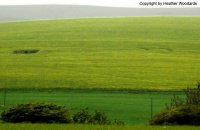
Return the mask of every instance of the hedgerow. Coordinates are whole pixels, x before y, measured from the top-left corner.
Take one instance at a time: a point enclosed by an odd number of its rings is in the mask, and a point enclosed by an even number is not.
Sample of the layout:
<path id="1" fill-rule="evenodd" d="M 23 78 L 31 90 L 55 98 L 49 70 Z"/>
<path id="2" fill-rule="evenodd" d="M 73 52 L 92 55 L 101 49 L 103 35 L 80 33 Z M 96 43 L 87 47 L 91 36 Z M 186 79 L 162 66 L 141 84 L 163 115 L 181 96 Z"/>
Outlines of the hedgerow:
<path id="1" fill-rule="evenodd" d="M 35 103 L 31 103 L 19 104 L 16 106 L 14 106 L 7 110 L 1 113 L 1 119 L 3 122 L 18 123 L 24 122 L 31 123 L 68 123 L 87 124 L 94 124 L 107 125 L 111 124 L 122 125 L 126 124 L 122 121 L 119 121 L 115 120 L 112 124 L 108 119 L 104 112 L 97 111 L 96 110 L 94 115 L 90 115 L 88 109 L 88 108 L 80 110 L 80 111 L 76 113 L 72 116 L 70 114 L 70 109 L 68 109 L 64 106 L 56 105 L 52 103 L 37 102 Z"/>
<path id="2" fill-rule="evenodd" d="M 52 103 L 36 102 L 38 103 L 31 103 L 19 104 L 16 106 L 12 107 L 6 111 L 2 112 L 1 115 L 1 120 L 5 122 L 19 123 L 21 122 L 40 123 L 69 123 L 72 121 L 71 118 L 69 111 L 65 106 L 56 105 Z"/>

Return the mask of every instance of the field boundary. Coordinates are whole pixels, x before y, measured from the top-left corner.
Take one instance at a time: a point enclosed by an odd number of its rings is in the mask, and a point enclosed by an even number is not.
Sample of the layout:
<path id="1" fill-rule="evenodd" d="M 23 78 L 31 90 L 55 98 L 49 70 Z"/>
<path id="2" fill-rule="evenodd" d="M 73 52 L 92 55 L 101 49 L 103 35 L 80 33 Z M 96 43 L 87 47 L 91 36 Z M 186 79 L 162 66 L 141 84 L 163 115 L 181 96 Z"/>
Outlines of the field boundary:
<path id="1" fill-rule="evenodd" d="M 104 88 L 106 89 L 102 88 L 93 88 L 89 89 L 89 88 L 84 89 L 74 88 L 45 88 L 37 89 L 39 88 L 25 89 L 26 88 L 22 89 L 23 88 L 16 89 L 18 88 L 14 89 L 13 88 L 11 89 L 7 88 L 5 89 L 0 89 L 0 93 L 2 91 L 21 91 L 25 92 L 30 91 L 47 92 L 54 92 L 52 91 L 57 92 L 61 91 L 64 92 L 80 92 L 84 93 L 91 92 L 100 92 L 117 93 L 139 93 L 143 94 L 148 93 L 164 93 L 162 94 L 167 93 L 165 94 L 170 93 L 170 94 L 173 93 L 184 93 L 184 90 L 167 90 L 151 89 L 112 89 Z"/>

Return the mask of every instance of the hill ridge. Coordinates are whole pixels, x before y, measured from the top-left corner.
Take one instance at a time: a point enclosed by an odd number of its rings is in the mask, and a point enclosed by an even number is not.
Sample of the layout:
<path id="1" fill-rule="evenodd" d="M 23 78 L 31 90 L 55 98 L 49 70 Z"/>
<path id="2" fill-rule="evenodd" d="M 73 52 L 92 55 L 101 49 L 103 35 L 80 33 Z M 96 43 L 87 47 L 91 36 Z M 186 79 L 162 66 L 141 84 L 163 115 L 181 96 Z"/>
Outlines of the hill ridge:
<path id="1" fill-rule="evenodd" d="M 200 16 L 200 8 L 134 8 L 112 7 L 102 7 L 98 6 L 78 5 L 19 5 L 7 6 L 3 5 L 5 6 L 0 6 L 0 22 L 24 21 L 40 20 L 59 19 L 83 18 L 107 17 L 134 17 L 153 16 Z"/>

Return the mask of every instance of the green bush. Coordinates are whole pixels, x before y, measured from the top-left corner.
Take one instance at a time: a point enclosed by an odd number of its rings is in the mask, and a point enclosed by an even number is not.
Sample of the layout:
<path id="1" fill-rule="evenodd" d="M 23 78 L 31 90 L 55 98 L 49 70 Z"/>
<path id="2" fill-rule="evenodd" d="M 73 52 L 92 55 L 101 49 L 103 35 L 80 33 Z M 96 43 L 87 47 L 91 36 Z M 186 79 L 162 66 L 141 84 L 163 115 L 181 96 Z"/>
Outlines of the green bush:
<path id="1" fill-rule="evenodd" d="M 96 111 L 94 115 L 90 115 L 88 111 L 88 108 L 87 108 L 85 109 L 84 109 L 78 112 L 73 115 L 73 119 L 74 123 L 85 124 L 110 124 L 110 121 L 108 120 L 106 115 L 105 114 L 105 113 L 97 111 Z"/>
<path id="2" fill-rule="evenodd" d="M 169 105 L 167 103 L 165 104 L 166 106 L 167 111 L 168 110 L 174 108 L 184 105 L 186 105 L 186 102 L 185 101 L 181 99 L 177 96 L 173 95 L 175 96 L 171 99 L 171 101 Z"/>
<path id="3" fill-rule="evenodd" d="M 39 102 L 35 103 L 31 103 L 19 104 L 16 106 L 12 107 L 6 111 L 2 112 L 1 115 L 1 119 L 3 122 L 18 123 L 24 122 L 31 123 L 68 123 L 87 124 L 97 124 L 106 125 L 111 124 L 106 115 L 102 112 L 96 111 L 94 115 L 90 115 L 88 111 L 88 108 L 81 110 L 73 115 L 74 116 L 70 116 L 69 109 L 65 108 L 65 106 L 61 106 L 50 103 Z M 124 125 L 124 122 L 115 120 L 114 124 L 113 122 L 112 124 L 120 125 Z"/>
<path id="4" fill-rule="evenodd" d="M 166 110 L 154 116 L 149 122 L 150 125 L 167 125 L 165 124 L 174 125 L 200 125 L 200 107 L 199 107 L 195 105 L 183 105 L 178 107 Z"/>
<path id="5" fill-rule="evenodd" d="M 84 124 L 88 124 L 92 122 L 92 116 L 89 114 L 88 109 L 88 108 L 84 109 L 83 109 L 73 115 L 73 122 L 75 123 Z"/>
<path id="6" fill-rule="evenodd" d="M 115 120 L 115 122 L 111 123 L 109 119 L 108 121 L 107 115 L 106 117 L 105 113 L 99 111 L 95 111 L 94 115 L 90 115 L 88 111 L 88 108 L 81 110 L 73 115 L 73 121 L 74 123 L 83 124 L 92 124 L 107 125 L 111 125 L 109 124 L 118 125 L 124 125 L 126 124 L 122 121 L 119 121 Z"/>
<path id="7" fill-rule="evenodd" d="M 183 100 L 178 97 L 174 96 L 175 97 L 171 99 L 171 103 L 168 105 L 169 104 L 165 104 L 166 106 L 166 110 L 154 116 L 149 122 L 150 125 L 161 125 L 168 124 L 187 125 L 200 125 L 200 86 L 200 82 L 197 83 L 197 88 L 188 88 L 185 90 L 184 91 L 186 95 L 186 101 Z"/>
<path id="8" fill-rule="evenodd" d="M 171 99 L 171 103 L 168 105 L 169 104 L 164 104 L 166 105 L 166 109 L 170 109 L 178 107 L 184 105 L 195 105 L 200 106 L 200 82 L 197 82 L 197 88 L 188 88 L 184 90 L 184 91 L 186 95 L 186 101 L 185 101 L 181 99 L 177 96 L 173 95 L 175 96 Z"/>
<path id="9" fill-rule="evenodd" d="M 100 125 L 110 124 L 110 121 L 108 120 L 106 115 L 105 114 L 105 113 L 97 111 L 95 111 L 95 113 L 92 117 L 92 124 L 102 124 Z"/>
<path id="10" fill-rule="evenodd" d="M 1 120 L 5 122 L 19 123 L 21 122 L 40 123 L 70 123 L 71 121 L 71 117 L 69 113 L 69 110 L 67 109 L 63 106 L 56 105 L 52 103 L 36 102 L 38 103 L 33 103 L 19 104 L 16 106 L 12 107 L 6 111 L 2 112 L 1 115 Z"/>
<path id="11" fill-rule="evenodd" d="M 189 105 L 196 105 L 200 106 L 200 82 L 197 82 L 197 88 L 188 88 L 185 90 L 186 98 L 186 103 Z"/>

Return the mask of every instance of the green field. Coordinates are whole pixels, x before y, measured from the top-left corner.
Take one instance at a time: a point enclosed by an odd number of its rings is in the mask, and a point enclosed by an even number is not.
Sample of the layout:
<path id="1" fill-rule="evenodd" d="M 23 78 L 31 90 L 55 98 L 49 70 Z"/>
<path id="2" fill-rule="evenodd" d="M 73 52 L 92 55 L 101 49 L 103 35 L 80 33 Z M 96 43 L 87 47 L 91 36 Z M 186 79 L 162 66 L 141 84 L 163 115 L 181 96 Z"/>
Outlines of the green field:
<path id="1" fill-rule="evenodd" d="M 152 114 L 154 115 L 166 108 L 165 103 L 169 103 L 171 98 L 173 98 L 173 95 L 176 95 L 183 99 L 185 98 L 184 93 L 180 92 L 136 92 L 128 92 L 94 91 L 90 92 L 86 90 L 85 91 L 77 90 L 60 90 L 54 91 L 56 90 L 51 90 L 47 91 L 43 90 L 37 91 L 39 90 L 18 90 L 16 91 L 7 91 L 6 96 L 6 101 L 5 106 L 0 106 L 0 113 L 10 107 L 19 103 L 38 102 L 44 101 L 45 102 L 52 102 L 59 105 L 64 105 L 68 108 L 78 108 L 71 110 L 71 113 L 75 113 L 81 109 L 86 109 L 84 108 L 89 107 L 89 111 L 92 114 L 97 110 L 105 113 L 112 122 L 116 119 L 120 120 L 124 122 L 129 125 L 141 125 L 148 124 L 148 122 L 151 117 L 151 97 L 152 99 Z M 0 105 L 4 105 L 4 92 L 0 90 Z"/>
<path id="2" fill-rule="evenodd" d="M 135 17 L 133 18 L 101 18 L 79 19 L 57 20 L 42 21 L 22 22 L 0 23 L 0 88 L 5 89 L 62 88 L 94 89 L 98 88 L 111 89 L 158 89 L 179 90 L 191 86 L 195 86 L 197 80 L 199 82 L 200 66 L 200 17 Z M 33 54 L 13 54 L 13 51 L 21 49 L 38 49 L 40 52 Z"/>
<path id="3" fill-rule="evenodd" d="M 11 130 L 15 129 L 16 130 L 51 130 L 70 130 L 68 129 L 73 130 L 162 130 L 160 129 L 169 130 L 199 130 L 200 127 L 194 126 L 122 126 L 102 125 L 73 125 L 55 124 L 0 124 L 1 128 L 2 129 Z"/>

